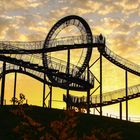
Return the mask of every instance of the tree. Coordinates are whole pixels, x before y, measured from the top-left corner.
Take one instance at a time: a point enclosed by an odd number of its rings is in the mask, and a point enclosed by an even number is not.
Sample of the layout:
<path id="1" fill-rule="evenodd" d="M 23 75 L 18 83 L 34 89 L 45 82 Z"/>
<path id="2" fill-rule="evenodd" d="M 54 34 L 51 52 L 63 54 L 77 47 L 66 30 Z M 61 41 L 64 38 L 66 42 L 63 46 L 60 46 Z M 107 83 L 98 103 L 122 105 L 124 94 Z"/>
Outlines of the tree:
<path id="1" fill-rule="evenodd" d="M 16 97 L 12 97 L 12 99 L 10 101 L 14 104 L 18 104 L 18 99 Z"/>
<path id="2" fill-rule="evenodd" d="M 20 97 L 19 101 L 19 105 L 23 104 L 24 100 L 26 99 L 24 94 L 20 93 L 19 96 Z"/>
<path id="3" fill-rule="evenodd" d="M 19 99 L 15 97 L 12 97 L 12 99 L 10 101 L 14 104 L 22 105 L 25 100 L 26 99 L 24 94 L 22 93 L 19 94 Z"/>

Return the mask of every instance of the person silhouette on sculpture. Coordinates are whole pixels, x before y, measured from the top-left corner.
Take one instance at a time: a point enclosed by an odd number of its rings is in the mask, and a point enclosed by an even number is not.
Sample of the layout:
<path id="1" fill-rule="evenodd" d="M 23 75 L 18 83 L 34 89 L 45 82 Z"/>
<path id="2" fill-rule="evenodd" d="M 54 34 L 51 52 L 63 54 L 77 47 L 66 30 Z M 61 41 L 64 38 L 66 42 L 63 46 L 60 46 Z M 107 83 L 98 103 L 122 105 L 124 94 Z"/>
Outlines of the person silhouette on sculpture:
<path id="1" fill-rule="evenodd" d="M 100 41 L 104 40 L 103 39 L 103 37 L 101 33 L 99 36 Z"/>

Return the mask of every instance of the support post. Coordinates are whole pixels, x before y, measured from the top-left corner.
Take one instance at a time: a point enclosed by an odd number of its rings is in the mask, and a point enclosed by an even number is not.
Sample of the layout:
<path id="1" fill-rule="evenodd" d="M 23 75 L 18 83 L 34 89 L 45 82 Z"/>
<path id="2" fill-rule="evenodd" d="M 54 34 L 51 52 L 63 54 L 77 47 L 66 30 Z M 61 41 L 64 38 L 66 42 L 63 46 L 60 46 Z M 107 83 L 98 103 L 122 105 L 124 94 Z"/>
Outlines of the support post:
<path id="1" fill-rule="evenodd" d="M 90 114 L 90 89 L 88 87 L 87 94 L 87 114 Z M 87 70 L 87 81 L 91 80 L 90 79 L 89 74 L 89 65 L 88 63 Z"/>
<path id="2" fill-rule="evenodd" d="M 122 120 L 122 102 L 120 100 L 120 120 Z"/>
<path id="3" fill-rule="evenodd" d="M 43 105 L 41 106 L 45 107 L 45 94 L 46 90 L 45 83 L 46 77 L 44 72 L 44 76 L 43 89 Z"/>
<path id="4" fill-rule="evenodd" d="M 15 72 L 14 83 L 14 92 L 13 99 L 14 97 L 13 105 L 15 105 L 16 92 L 16 88 L 17 78 L 17 72 Z"/>
<path id="5" fill-rule="evenodd" d="M 5 74 L 6 66 L 6 62 L 4 60 L 3 65 L 3 69 L 2 73 L 3 71 L 2 76 L 1 89 L 1 106 L 3 106 L 4 102 L 4 97 L 5 83 Z"/>
<path id="6" fill-rule="evenodd" d="M 50 88 L 50 96 L 49 107 L 52 108 L 52 86 L 48 87 Z"/>
<path id="7" fill-rule="evenodd" d="M 66 92 L 67 96 L 67 104 L 66 107 L 68 111 L 70 108 L 69 94 L 69 76 L 70 62 L 70 49 L 68 49 L 67 58 L 67 73 L 66 71 L 67 75 L 67 94 Z"/>
<path id="8" fill-rule="evenodd" d="M 128 74 L 126 69 L 125 74 L 125 82 L 126 96 L 126 119 L 128 122 Z"/>
<path id="9" fill-rule="evenodd" d="M 95 116 L 95 108 L 93 108 L 93 113 Z"/>
<path id="10" fill-rule="evenodd" d="M 100 116 L 102 116 L 102 54 L 100 52 Z"/>

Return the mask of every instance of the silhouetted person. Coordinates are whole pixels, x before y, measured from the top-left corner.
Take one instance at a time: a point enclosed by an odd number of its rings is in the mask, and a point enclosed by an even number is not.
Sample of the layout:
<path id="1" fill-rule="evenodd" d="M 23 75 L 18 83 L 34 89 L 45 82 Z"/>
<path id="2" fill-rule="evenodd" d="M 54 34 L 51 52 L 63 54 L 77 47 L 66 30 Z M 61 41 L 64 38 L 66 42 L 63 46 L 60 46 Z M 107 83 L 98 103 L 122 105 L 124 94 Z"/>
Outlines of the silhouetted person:
<path id="1" fill-rule="evenodd" d="M 19 70 L 22 71 L 22 67 L 20 65 Z"/>
<path id="2" fill-rule="evenodd" d="M 99 36 L 99 42 L 105 44 L 105 39 L 101 33 Z"/>
<path id="3" fill-rule="evenodd" d="M 104 40 L 103 39 L 103 37 L 101 33 L 99 36 L 100 41 Z"/>

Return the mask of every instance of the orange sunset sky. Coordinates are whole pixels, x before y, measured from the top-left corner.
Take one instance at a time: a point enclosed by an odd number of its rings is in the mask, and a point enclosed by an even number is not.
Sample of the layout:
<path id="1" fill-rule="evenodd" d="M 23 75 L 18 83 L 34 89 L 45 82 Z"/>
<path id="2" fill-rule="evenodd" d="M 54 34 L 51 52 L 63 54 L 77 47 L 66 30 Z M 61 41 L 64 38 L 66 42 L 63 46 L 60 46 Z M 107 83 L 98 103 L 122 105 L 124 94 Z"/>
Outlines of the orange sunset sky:
<path id="1" fill-rule="evenodd" d="M 78 0 L 0 0 L 0 40 L 11 41 L 17 40 L 21 41 L 44 40 L 47 34 L 53 25 L 60 19 L 68 15 L 77 15 L 83 17 L 88 23 L 92 31 L 93 35 L 102 33 L 106 37 L 107 47 L 117 54 L 135 63 L 140 65 L 140 0 Z M 27 99 L 29 104 L 36 105 L 42 105 L 42 92 L 43 84 L 32 78 L 18 73 L 17 90 L 17 98 L 19 93 L 24 93 Z M 104 58 L 103 61 L 103 92 L 111 91 L 125 87 L 124 78 L 125 71 L 115 66 L 109 62 Z M 5 98 L 8 105 L 9 101 L 13 95 L 13 86 L 14 76 L 15 75 L 11 74 L 6 75 L 6 79 Z M 133 100 L 129 101 L 129 117 L 140 117 L 140 98 L 138 98 Z M 119 115 L 119 105 L 118 104 L 106 107 L 103 107 L 103 113 L 106 114 L 106 113 L 110 114 Z M 53 88 L 53 100 L 62 100 L 62 94 L 67 92 L 65 90 L 58 88 Z M 140 84 L 140 78 L 129 73 L 129 86 Z M 99 65 L 98 63 L 90 70 L 99 78 Z M 99 54 L 97 50 L 93 48 L 93 52 L 90 64 L 97 58 Z M 53 102 L 53 107 L 63 108 L 65 107 L 65 103 Z M 80 96 L 86 95 L 86 93 L 75 92 L 71 92 L 71 94 Z M 123 115 L 125 115 L 125 105 L 123 102 Z M 46 84 L 46 93 L 48 92 Z"/>

